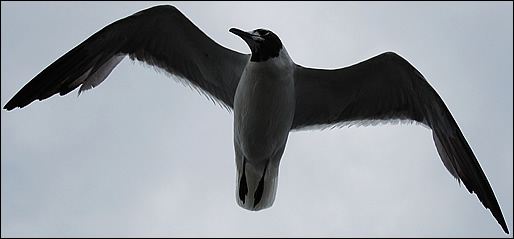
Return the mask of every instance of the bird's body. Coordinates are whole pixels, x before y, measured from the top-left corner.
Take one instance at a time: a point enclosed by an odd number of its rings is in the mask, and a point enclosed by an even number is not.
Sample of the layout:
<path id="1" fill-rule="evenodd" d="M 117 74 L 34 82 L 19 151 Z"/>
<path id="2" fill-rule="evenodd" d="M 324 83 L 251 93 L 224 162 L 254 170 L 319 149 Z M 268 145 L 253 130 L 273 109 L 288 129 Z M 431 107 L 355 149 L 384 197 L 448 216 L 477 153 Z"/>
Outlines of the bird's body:
<path id="1" fill-rule="evenodd" d="M 483 206 L 488 208 L 507 234 L 508 229 L 493 191 L 474 154 L 448 109 L 438 94 L 412 65 L 396 53 L 387 52 L 354 65 L 334 70 L 314 69 L 301 66 L 293 62 L 277 36 L 269 30 L 259 29 L 248 33 L 235 29 L 229 30 L 244 39 L 252 51 L 251 55 L 236 52 L 219 45 L 207 36 L 175 8 L 171 6 L 156 6 L 142 11 L 108 25 L 50 65 L 19 91 L 3 108 L 9 110 L 25 106 L 36 100 L 43 100 L 57 93 L 64 95 L 81 85 L 80 92 L 99 85 L 127 54 L 131 59 L 142 61 L 180 77 L 224 105 L 234 110 L 234 143 L 237 172 L 236 200 L 241 207 L 251 210 L 259 210 L 272 206 L 276 194 L 279 164 L 286 145 L 289 131 L 313 127 L 346 124 L 362 121 L 387 120 L 409 120 L 421 123 L 432 129 L 436 148 L 446 168 L 458 180 L 463 182 L 469 192 L 476 193 Z"/>
<path id="2" fill-rule="evenodd" d="M 250 61 L 243 72 L 240 82 L 235 94 L 234 111 L 234 144 L 236 155 L 236 163 L 238 171 L 238 185 L 237 200 L 239 205 L 250 210 L 258 210 L 272 206 L 276 192 L 279 162 L 282 156 L 293 121 L 295 104 L 294 73 L 294 64 L 283 47 L 279 56 L 264 62 L 256 62 Z M 264 179 L 263 192 L 259 193 L 258 188 L 261 178 Z M 241 187 L 248 188 L 247 195 L 240 191 Z M 263 194 L 264 198 L 260 199 Z"/>

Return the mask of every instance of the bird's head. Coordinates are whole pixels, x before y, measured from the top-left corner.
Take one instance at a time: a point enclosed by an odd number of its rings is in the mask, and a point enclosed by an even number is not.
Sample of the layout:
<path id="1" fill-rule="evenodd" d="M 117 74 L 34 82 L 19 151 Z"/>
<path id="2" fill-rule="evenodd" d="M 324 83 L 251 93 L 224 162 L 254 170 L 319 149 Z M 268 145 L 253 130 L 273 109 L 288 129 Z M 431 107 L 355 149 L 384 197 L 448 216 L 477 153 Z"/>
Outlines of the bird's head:
<path id="1" fill-rule="evenodd" d="M 262 62 L 275 57 L 278 57 L 280 51 L 283 47 L 282 43 L 278 36 L 269 30 L 263 29 L 258 29 L 251 31 L 246 32 L 232 27 L 229 31 L 242 38 L 249 46 L 251 50 L 252 54 L 251 61 L 256 62 Z"/>

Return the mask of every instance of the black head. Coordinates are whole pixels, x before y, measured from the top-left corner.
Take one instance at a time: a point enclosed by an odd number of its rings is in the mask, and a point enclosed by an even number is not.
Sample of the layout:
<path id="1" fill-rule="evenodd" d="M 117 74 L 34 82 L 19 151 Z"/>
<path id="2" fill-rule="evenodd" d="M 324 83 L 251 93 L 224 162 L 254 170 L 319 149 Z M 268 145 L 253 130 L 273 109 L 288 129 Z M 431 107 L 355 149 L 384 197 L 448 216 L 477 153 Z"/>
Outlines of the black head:
<path id="1" fill-rule="evenodd" d="M 280 40 L 276 34 L 269 30 L 263 29 L 258 29 L 248 32 L 243 31 L 232 27 L 229 31 L 237 35 L 243 39 L 249 46 L 252 52 L 251 61 L 256 62 L 262 62 L 275 57 L 279 57 L 279 53 L 283 46 Z"/>

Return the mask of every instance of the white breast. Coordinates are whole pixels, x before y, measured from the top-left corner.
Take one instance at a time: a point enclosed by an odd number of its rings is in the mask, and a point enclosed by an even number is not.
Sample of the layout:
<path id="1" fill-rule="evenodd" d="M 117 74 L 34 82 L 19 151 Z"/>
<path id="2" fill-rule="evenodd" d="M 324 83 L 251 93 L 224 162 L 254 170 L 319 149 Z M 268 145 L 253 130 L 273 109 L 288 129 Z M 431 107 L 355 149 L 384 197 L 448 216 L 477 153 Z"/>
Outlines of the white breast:
<path id="1" fill-rule="evenodd" d="M 249 62 L 245 69 L 235 94 L 234 111 L 234 137 L 235 143 L 246 157 L 249 161 L 257 161 L 269 159 L 273 155 L 285 144 L 293 120 L 295 105 L 294 82 L 294 64 L 290 58 L 284 47 L 278 57 L 269 60 L 264 62 Z"/>

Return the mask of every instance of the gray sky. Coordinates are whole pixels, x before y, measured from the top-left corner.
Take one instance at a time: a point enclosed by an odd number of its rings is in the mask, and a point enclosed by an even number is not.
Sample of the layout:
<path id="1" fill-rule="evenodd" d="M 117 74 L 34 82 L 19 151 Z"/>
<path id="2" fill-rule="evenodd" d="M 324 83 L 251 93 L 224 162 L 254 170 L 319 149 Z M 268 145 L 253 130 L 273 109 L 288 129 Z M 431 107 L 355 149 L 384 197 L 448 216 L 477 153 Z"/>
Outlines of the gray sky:
<path id="1" fill-rule="evenodd" d="M 198 236 L 237 237 L 305 236 L 313 237 L 507 237 L 488 210 L 447 172 L 438 156 L 429 130 L 418 125 L 359 127 L 291 133 L 281 164 L 277 198 L 271 209 L 252 213 L 237 206 L 235 199 L 235 168 L 232 135 L 232 114 L 209 101 L 205 97 L 146 66 L 125 59 L 100 86 L 77 97 L 77 90 L 64 97 L 56 96 L 10 112 L 1 109 L 1 237 L 194 237 Z M 453 115 L 477 157 L 495 193 L 511 233 L 513 226 L 513 2 L 392 3 L 256 2 L 178 2 L 173 4 L 215 41 L 234 50 L 249 53 L 247 45 L 238 37 L 228 32 L 231 26 L 249 30 L 261 27 L 273 30 L 282 40 L 293 60 L 300 65 L 319 68 L 337 68 L 350 65 L 387 51 L 393 51 L 404 57 L 420 71 L 441 96 Z M 147 2 L 1 2 L 1 107 L 25 84 L 53 61 L 108 24 L 159 3 Z"/>

